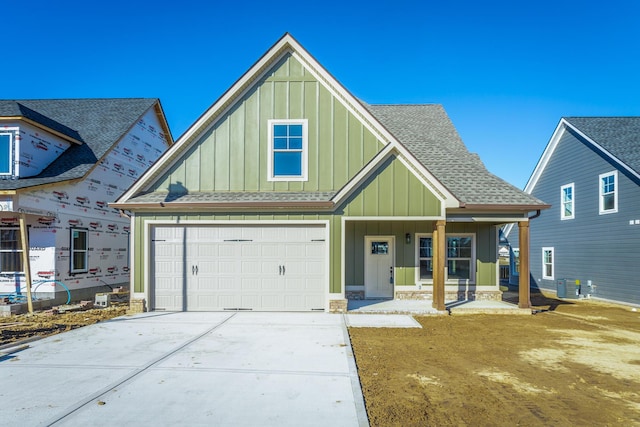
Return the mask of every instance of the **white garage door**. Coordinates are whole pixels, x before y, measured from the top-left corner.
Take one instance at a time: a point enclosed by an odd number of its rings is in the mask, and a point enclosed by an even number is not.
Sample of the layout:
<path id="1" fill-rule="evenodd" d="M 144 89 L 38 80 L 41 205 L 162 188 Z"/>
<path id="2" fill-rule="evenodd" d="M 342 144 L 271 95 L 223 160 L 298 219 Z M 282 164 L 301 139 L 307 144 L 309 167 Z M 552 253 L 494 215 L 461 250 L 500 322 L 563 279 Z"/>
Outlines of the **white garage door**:
<path id="1" fill-rule="evenodd" d="M 157 310 L 186 311 L 242 310 L 289 311 L 324 310 L 328 285 L 325 272 L 325 226 L 209 226 L 155 227 L 152 231 L 152 307 Z"/>

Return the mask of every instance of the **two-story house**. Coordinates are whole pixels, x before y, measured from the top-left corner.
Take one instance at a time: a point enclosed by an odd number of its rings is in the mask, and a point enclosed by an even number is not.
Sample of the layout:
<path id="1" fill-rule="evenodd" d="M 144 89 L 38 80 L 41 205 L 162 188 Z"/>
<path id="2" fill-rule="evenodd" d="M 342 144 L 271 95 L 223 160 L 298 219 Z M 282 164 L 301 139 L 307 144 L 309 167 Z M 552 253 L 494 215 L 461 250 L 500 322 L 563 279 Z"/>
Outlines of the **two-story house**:
<path id="1" fill-rule="evenodd" d="M 130 220 L 108 204 L 114 201 L 159 158 L 173 141 L 158 99 L 50 99 L 46 100 L 0 100 L 0 294 L 24 297 L 27 293 L 25 263 L 30 264 L 31 289 L 35 298 L 63 302 L 69 299 L 91 299 L 97 291 L 107 291 L 117 286 L 128 286 L 130 262 L 129 251 Z M 23 234 L 29 245 L 23 243 Z"/>
<path id="2" fill-rule="evenodd" d="M 369 105 L 354 97 L 289 34 L 284 35 L 184 133 L 174 146 L 113 205 L 132 212 L 132 244 L 135 255 L 132 274 L 133 298 L 146 301 L 148 310 L 346 310 L 347 298 L 430 298 L 435 309 L 445 310 L 445 299 L 501 298 L 498 267 L 498 231 L 501 224 L 518 221 L 526 231 L 529 215 L 548 206 L 488 172 L 476 154 L 469 153 L 441 105 Z M 520 307 L 529 307 L 529 293 L 521 295 Z M 529 292 L 529 283 L 519 289 Z"/>
<path id="3" fill-rule="evenodd" d="M 530 268 L 532 283 L 543 289 L 559 290 L 574 298 L 576 291 L 581 295 L 640 305 L 640 168 L 640 117 L 566 117 L 561 119 L 530 178 L 524 191 L 553 206 L 530 224 Z M 519 251 L 517 227 L 507 227 L 506 232 L 515 256 Z M 512 268 L 512 279 L 519 281 L 516 256 Z"/>

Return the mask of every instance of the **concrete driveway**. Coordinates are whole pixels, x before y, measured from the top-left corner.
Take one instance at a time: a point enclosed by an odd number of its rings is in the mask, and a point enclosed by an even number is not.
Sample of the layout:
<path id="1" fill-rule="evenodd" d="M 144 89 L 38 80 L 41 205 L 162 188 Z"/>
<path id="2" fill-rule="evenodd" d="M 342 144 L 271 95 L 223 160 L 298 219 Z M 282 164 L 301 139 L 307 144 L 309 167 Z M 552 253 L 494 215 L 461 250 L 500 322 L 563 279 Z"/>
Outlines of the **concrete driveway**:
<path id="1" fill-rule="evenodd" d="M 368 426 L 362 395 L 343 315 L 321 313 L 226 313 L 152 313 L 115 319 L 30 343 L 29 348 L 0 358 L 0 424 L 30 426 L 46 425 L 75 426 L 200 426 Z"/>

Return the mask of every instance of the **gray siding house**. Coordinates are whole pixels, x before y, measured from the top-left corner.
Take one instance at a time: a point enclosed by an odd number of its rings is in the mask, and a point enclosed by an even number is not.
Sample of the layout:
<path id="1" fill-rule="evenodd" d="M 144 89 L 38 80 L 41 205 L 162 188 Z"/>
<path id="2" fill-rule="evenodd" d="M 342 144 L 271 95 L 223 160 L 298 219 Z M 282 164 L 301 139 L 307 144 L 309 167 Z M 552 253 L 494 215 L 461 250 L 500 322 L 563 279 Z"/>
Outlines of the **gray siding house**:
<path id="1" fill-rule="evenodd" d="M 530 261 L 531 283 L 543 289 L 558 289 L 558 280 L 573 279 L 577 281 L 581 295 L 633 304 L 640 304 L 640 117 L 566 117 L 560 121 L 525 188 L 526 192 L 553 206 L 537 219 L 530 221 Z M 511 283 L 518 283 L 517 261 L 518 241 L 517 224 L 504 230 L 512 247 Z"/>

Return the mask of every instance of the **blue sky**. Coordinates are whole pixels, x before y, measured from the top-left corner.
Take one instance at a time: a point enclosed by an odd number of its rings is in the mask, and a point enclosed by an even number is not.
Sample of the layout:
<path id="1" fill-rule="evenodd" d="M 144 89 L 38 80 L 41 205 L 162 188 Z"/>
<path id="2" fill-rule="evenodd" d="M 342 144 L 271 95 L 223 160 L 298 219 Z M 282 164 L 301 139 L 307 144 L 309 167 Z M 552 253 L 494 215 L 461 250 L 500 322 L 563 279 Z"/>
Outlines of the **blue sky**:
<path id="1" fill-rule="evenodd" d="M 11 99 L 101 97 L 159 97 L 176 139 L 285 32 L 289 32 L 354 95 L 370 103 L 442 103 L 469 149 L 478 153 L 490 171 L 522 189 L 562 116 L 640 116 L 640 2 L 633 0 L 611 0 L 604 2 L 539 0 L 535 2 L 501 1 L 369 1 L 275 2 L 254 1 L 228 2 L 183 0 L 179 2 L 124 1 L 95 2 L 37 0 L 28 2 L 7 2 L 2 9 L 4 19 L 4 66 L 0 68 L 0 98 Z"/>

